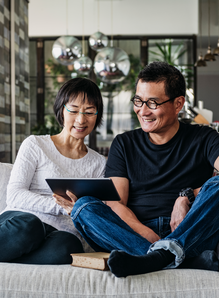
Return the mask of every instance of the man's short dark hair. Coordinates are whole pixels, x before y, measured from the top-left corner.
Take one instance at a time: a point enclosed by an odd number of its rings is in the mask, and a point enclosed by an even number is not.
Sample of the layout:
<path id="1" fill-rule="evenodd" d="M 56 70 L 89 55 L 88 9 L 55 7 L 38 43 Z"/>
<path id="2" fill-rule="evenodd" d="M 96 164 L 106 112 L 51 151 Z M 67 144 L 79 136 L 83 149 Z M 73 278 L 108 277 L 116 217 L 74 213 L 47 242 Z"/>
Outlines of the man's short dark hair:
<path id="1" fill-rule="evenodd" d="M 185 96 L 186 91 L 186 87 L 185 80 L 181 72 L 175 67 L 165 62 L 153 62 L 148 65 L 139 73 L 136 84 L 136 88 L 139 81 L 140 80 L 144 82 L 156 82 L 154 83 L 164 82 L 165 92 L 166 95 L 170 98 L 175 98 L 181 96 Z"/>
<path id="2" fill-rule="evenodd" d="M 85 102 L 86 94 L 87 96 L 88 102 L 96 107 L 98 112 L 96 122 L 94 129 L 98 126 L 100 126 L 102 122 L 103 110 L 103 104 L 102 97 L 100 91 L 98 87 L 94 82 L 89 79 L 85 78 L 75 78 L 66 82 L 60 89 L 56 97 L 53 109 L 57 120 L 60 125 L 63 126 L 64 122 L 63 116 L 63 112 L 64 104 L 65 106 L 68 102 L 73 101 L 81 94 L 83 95 L 83 102 Z"/>

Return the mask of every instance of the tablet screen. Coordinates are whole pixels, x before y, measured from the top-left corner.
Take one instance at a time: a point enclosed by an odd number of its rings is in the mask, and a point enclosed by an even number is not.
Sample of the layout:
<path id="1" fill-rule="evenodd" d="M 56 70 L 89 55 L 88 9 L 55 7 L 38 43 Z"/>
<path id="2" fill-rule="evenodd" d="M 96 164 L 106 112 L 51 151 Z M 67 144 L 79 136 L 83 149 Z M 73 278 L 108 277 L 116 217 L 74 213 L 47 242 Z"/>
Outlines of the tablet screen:
<path id="1" fill-rule="evenodd" d="M 85 196 L 92 196 L 97 198 L 103 201 L 119 201 L 120 199 L 119 195 L 114 185 L 112 180 L 109 178 L 47 178 L 46 181 L 50 187 L 53 193 L 69 199 L 70 198 L 66 195 L 66 191 L 68 190 L 75 194 L 79 198 Z"/>

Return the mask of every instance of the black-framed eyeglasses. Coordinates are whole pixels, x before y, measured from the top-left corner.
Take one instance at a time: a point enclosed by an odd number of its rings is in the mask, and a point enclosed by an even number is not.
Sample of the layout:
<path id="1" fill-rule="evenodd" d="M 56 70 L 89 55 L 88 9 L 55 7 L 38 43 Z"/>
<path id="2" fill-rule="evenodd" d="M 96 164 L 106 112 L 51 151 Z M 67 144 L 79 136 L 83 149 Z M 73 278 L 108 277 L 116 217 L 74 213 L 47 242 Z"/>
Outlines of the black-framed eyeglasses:
<path id="1" fill-rule="evenodd" d="M 143 101 L 140 99 L 136 97 L 133 97 L 131 100 L 135 106 L 141 108 L 143 106 L 144 102 L 150 110 L 151 109 L 156 110 L 157 108 L 157 106 L 159 106 L 167 102 L 171 101 L 175 99 L 175 97 L 173 98 L 171 98 L 161 103 L 157 103 L 155 100 L 151 99 L 147 100 L 148 101 Z"/>

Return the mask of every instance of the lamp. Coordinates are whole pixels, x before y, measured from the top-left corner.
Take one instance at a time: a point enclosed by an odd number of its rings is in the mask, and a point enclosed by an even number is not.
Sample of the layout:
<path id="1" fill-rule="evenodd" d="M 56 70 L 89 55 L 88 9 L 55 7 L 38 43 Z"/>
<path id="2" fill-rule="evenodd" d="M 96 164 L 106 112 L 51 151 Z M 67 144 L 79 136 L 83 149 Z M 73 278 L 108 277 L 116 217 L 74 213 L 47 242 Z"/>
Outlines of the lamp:
<path id="1" fill-rule="evenodd" d="M 119 48 L 113 47 L 108 47 L 98 52 L 98 53 L 95 58 L 94 63 L 94 69 L 95 73 L 100 80 L 106 83 L 115 84 L 124 80 L 127 75 L 128 75 L 130 67 L 130 63 L 129 58 L 126 52 Z"/>
<path id="2" fill-rule="evenodd" d="M 203 67 L 207 66 L 207 65 L 204 59 L 203 58 L 202 54 L 200 52 L 200 54 L 197 61 L 194 66 L 197 67 Z"/>
<path id="3" fill-rule="evenodd" d="M 52 49 L 52 54 L 55 59 L 61 64 L 66 65 L 70 65 L 74 63 L 74 60 L 81 56 L 81 52 L 82 48 L 81 49 L 81 44 L 78 39 L 72 36 L 60 36 L 54 43 Z"/>
<path id="4" fill-rule="evenodd" d="M 68 0 L 66 0 L 66 36 L 62 36 L 57 39 L 54 43 L 52 49 L 52 54 L 55 59 L 61 64 L 68 66 L 73 64 L 75 59 L 80 58 L 82 49 L 81 44 L 77 38 L 68 35 Z"/>
<path id="5" fill-rule="evenodd" d="M 99 51 L 94 60 L 94 71 L 98 78 L 103 82 L 111 84 L 115 84 L 124 80 L 127 75 L 128 75 L 130 67 L 130 63 L 129 58 L 126 52 L 123 50 L 119 48 L 115 47 L 113 47 L 113 7 L 112 0 L 111 1 L 111 46 L 105 48 L 100 51 Z"/>
<path id="6" fill-rule="evenodd" d="M 99 30 L 99 0 L 98 1 L 98 31 L 93 34 L 89 37 L 89 44 L 92 49 L 96 51 L 99 51 L 108 45 L 108 37 L 101 32 Z"/>
<path id="7" fill-rule="evenodd" d="M 218 40 L 217 46 L 214 50 L 213 53 L 216 57 L 217 56 L 219 55 L 219 37 Z"/>
<path id="8" fill-rule="evenodd" d="M 204 57 L 204 60 L 207 61 L 214 61 L 216 60 L 214 56 L 211 52 L 210 39 L 210 0 L 208 0 L 208 46 L 207 53 Z"/>
<path id="9" fill-rule="evenodd" d="M 92 68 L 92 61 L 89 57 L 85 56 L 85 48 L 84 31 L 84 0 L 82 0 L 82 56 L 74 62 L 74 68 L 77 73 L 83 75 L 88 75 Z"/>
<path id="10" fill-rule="evenodd" d="M 83 54 L 82 53 L 82 57 L 81 57 L 74 62 L 74 68 L 77 73 L 83 75 L 88 75 L 90 72 L 92 68 L 92 64 L 93 64 L 91 59 Z"/>
<path id="11" fill-rule="evenodd" d="M 199 27 L 200 33 L 200 54 L 198 59 L 194 66 L 197 67 L 202 67 L 207 66 L 206 63 L 203 58 L 202 53 L 202 13 L 201 2 L 200 5 L 200 21 L 199 25 L 200 29 Z"/>

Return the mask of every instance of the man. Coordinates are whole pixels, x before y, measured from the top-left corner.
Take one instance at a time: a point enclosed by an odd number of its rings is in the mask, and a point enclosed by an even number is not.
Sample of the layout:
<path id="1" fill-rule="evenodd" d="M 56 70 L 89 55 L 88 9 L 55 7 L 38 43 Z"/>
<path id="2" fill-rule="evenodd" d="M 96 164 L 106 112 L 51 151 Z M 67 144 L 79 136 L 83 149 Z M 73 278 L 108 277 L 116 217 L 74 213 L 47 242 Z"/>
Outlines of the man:
<path id="1" fill-rule="evenodd" d="M 162 62 L 153 62 L 144 68 L 139 74 L 136 86 L 136 93 L 133 99 L 134 110 L 138 117 L 141 128 L 117 136 L 111 146 L 106 169 L 106 177 L 111 177 L 121 198 L 121 202 L 107 202 L 107 206 L 93 197 L 83 197 L 76 201 L 71 216 L 76 227 L 88 243 L 97 251 L 111 251 L 108 263 L 111 270 L 118 277 L 155 271 L 164 268 L 174 268 L 180 265 L 185 258 L 195 258 L 207 250 L 214 250 L 219 240 L 219 177 L 215 177 L 209 180 L 212 176 L 214 168 L 219 169 L 219 134 L 209 127 L 185 124 L 178 121 L 178 114 L 185 103 L 185 82 L 181 73 L 174 67 Z"/>

